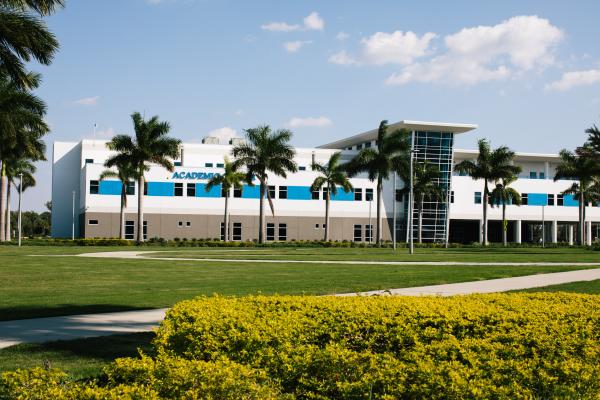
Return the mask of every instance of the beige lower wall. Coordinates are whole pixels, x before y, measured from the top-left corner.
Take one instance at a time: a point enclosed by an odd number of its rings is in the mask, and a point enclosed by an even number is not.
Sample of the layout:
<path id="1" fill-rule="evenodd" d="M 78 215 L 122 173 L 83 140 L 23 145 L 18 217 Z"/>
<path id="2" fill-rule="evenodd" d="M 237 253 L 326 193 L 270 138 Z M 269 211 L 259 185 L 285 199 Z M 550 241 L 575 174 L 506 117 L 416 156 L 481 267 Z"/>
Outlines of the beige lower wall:
<path id="1" fill-rule="evenodd" d="M 148 223 L 148 238 L 158 237 L 166 239 L 183 238 L 191 239 L 220 238 L 220 225 L 223 220 L 221 216 L 207 215 L 167 214 L 145 214 L 144 218 Z M 287 224 L 287 240 L 322 240 L 324 236 L 323 222 L 325 218 L 317 217 L 274 217 L 266 216 L 266 223 L 275 223 L 277 233 L 278 224 L 283 223 Z M 83 215 L 81 235 L 86 238 L 119 237 L 119 213 L 101 213 L 88 212 Z M 362 227 L 363 241 L 365 236 L 364 228 L 369 222 L 369 218 L 330 218 L 330 239 L 353 241 L 354 237 L 354 225 L 359 223 Z M 258 239 L 258 216 L 239 216 L 231 215 L 231 223 L 242 222 L 242 241 Z M 383 229 L 383 240 L 391 240 L 391 232 L 392 220 L 384 220 Z M 137 230 L 137 214 L 127 213 L 126 220 L 134 221 Z M 374 228 L 373 239 L 376 235 L 376 219 L 372 218 L 371 222 Z M 97 220 L 99 225 L 90 225 L 88 220 Z M 188 221 L 192 224 L 189 228 L 185 225 Z M 181 228 L 178 224 L 179 220 L 184 224 Z M 315 224 L 319 224 L 319 229 L 315 228 Z"/>

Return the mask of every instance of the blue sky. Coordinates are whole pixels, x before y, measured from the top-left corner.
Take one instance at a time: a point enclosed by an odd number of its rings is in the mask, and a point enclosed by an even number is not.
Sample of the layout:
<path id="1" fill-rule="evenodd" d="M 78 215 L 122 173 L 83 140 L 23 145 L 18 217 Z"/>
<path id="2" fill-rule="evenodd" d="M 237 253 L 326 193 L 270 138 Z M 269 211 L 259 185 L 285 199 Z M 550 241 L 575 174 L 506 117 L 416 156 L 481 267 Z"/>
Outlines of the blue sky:
<path id="1" fill-rule="evenodd" d="M 600 3 L 596 1 L 508 1 L 496 2 L 462 1 L 444 2 L 352 1 L 70 0 L 65 8 L 46 20 L 62 45 L 51 67 L 31 66 L 43 74 L 44 83 L 37 93 L 49 104 L 48 120 L 53 132 L 46 138 L 50 149 L 53 141 L 92 138 L 93 124 L 98 124 L 97 138 L 109 138 L 113 133 L 131 133 L 130 113 L 136 110 L 171 122 L 172 135 L 187 141 L 198 141 L 211 132 L 226 136 L 263 123 L 294 130 L 294 145 L 310 147 L 376 127 L 381 119 L 398 120 L 405 119 L 473 123 L 480 125 L 477 131 L 458 137 L 457 147 L 474 148 L 477 138 L 488 137 L 494 146 L 507 145 L 519 152 L 553 152 L 578 145 L 585 139 L 584 129 L 600 121 L 600 56 L 598 48 Z M 25 208 L 40 210 L 50 197 L 50 164 L 41 163 L 37 187 L 26 193 Z"/>

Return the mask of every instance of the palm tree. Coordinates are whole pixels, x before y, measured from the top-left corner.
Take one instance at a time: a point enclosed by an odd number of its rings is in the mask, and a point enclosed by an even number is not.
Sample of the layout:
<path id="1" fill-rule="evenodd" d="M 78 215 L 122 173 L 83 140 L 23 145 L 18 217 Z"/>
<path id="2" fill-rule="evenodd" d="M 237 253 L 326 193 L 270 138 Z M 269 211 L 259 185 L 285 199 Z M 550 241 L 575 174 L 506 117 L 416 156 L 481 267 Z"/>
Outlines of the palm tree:
<path id="1" fill-rule="evenodd" d="M 509 185 L 517 179 L 517 175 L 513 175 L 513 177 L 503 178 L 498 182 L 497 181 L 496 186 L 491 193 L 492 206 L 502 206 L 502 241 L 504 246 L 507 246 L 507 234 L 508 222 L 506 218 L 506 208 L 507 204 L 512 204 L 520 206 L 522 202 L 520 193 Z"/>
<path id="2" fill-rule="evenodd" d="M 481 138 L 478 142 L 478 148 L 479 152 L 476 161 L 465 160 L 457 164 L 454 169 L 458 172 L 469 174 L 473 180 L 483 179 L 484 183 L 483 198 L 482 204 L 483 212 L 482 237 L 482 244 L 487 246 L 488 242 L 487 236 L 488 236 L 487 224 L 488 220 L 487 213 L 490 192 L 489 187 L 489 183 L 498 181 L 502 179 L 507 179 L 512 177 L 520 172 L 520 167 L 513 165 L 513 161 L 515 153 L 506 146 L 502 146 L 492 150 L 488 140 Z"/>
<path id="3" fill-rule="evenodd" d="M 341 152 L 337 152 L 331 155 L 331 156 L 326 164 L 321 164 L 314 162 L 311 166 L 312 170 L 320 173 L 321 175 L 314 180 L 311 186 L 311 192 L 319 191 L 324 185 L 326 189 L 325 196 L 325 227 L 324 240 L 329 241 L 329 229 L 330 227 L 329 214 L 331 193 L 335 196 L 337 194 L 338 186 L 341 186 L 346 193 L 354 189 L 353 188 L 349 180 L 343 165 L 340 164 Z"/>
<path id="4" fill-rule="evenodd" d="M 389 178 L 391 172 L 396 171 L 401 175 L 406 174 L 410 149 L 409 132 L 403 129 L 388 134 L 388 124 L 386 119 L 379 124 L 377 139 L 375 148 L 371 147 L 363 149 L 349 162 L 345 166 L 349 176 L 353 177 L 362 172 L 367 172 L 370 182 L 377 181 L 377 243 L 381 246 L 382 236 L 382 195 L 383 181 Z"/>
<path id="5" fill-rule="evenodd" d="M 246 182 L 251 185 L 254 178 L 258 179 L 260 186 L 259 217 L 259 228 L 258 239 L 259 243 L 264 243 L 264 204 L 265 192 L 268 198 L 272 213 L 274 213 L 272 202 L 267 190 L 269 173 L 286 178 L 288 172 L 297 172 L 297 165 L 294 160 L 295 150 L 289 143 L 293 133 L 287 129 L 283 129 L 272 132 L 268 125 L 258 126 L 258 127 L 246 130 L 246 141 L 233 147 L 232 153 L 235 158 L 234 164 L 236 169 L 242 166 L 246 167 Z"/>
<path id="6" fill-rule="evenodd" d="M 26 159 L 14 158 L 7 160 L 6 174 L 8 179 L 6 212 L 5 238 L 7 241 L 11 241 L 10 199 L 11 185 L 14 187 L 18 194 L 18 209 L 20 212 L 21 206 L 21 197 L 22 191 L 24 191 L 31 187 L 35 186 L 36 182 L 33 175 L 36 171 L 36 167 L 30 160 Z M 17 184 L 17 178 L 19 179 Z M 21 186 L 23 187 L 21 192 Z"/>
<path id="7" fill-rule="evenodd" d="M 125 239 L 125 232 L 124 228 L 125 222 L 125 210 L 127 206 L 127 188 L 130 181 L 137 178 L 135 170 L 130 163 L 126 162 L 122 159 L 121 159 L 114 165 L 117 170 L 108 169 L 102 172 L 99 178 L 100 181 L 110 178 L 117 178 L 121 183 L 120 206 L 120 216 L 119 235 L 120 239 Z"/>
<path id="8" fill-rule="evenodd" d="M 585 222 L 586 206 L 588 202 L 597 201 L 596 194 L 599 185 L 597 172 L 598 170 L 597 162 L 594 158 L 586 156 L 587 152 L 585 149 L 579 149 L 574 153 L 564 149 L 559 153 L 561 161 L 556 168 L 554 181 L 561 179 L 570 179 L 576 181 L 561 194 L 573 195 L 579 204 L 579 224 L 578 241 L 580 245 L 585 245 Z"/>
<path id="9" fill-rule="evenodd" d="M 242 182 L 245 178 L 246 174 L 238 171 L 239 166 L 229 161 L 228 157 L 224 157 L 224 174 L 215 174 L 206 184 L 205 189 L 208 193 L 214 186 L 220 186 L 225 199 L 224 206 L 224 217 L 223 221 L 224 227 L 224 241 L 227 242 L 229 237 L 229 199 L 231 195 L 231 189 L 233 188 L 238 190 L 242 190 Z"/>
<path id="10" fill-rule="evenodd" d="M 56 8 L 64 6 L 64 0 L 0 0 L 0 75 L 8 77 L 17 85 L 22 88 L 31 88 L 30 75 L 26 72 L 25 63 L 34 60 L 44 65 L 50 64 L 59 45 L 55 37 L 47 28 L 41 19 L 31 14 L 31 12 L 36 13 L 42 16 L 51 14 Z"/>
<path id="11" fill-rule="evenodd" d="M 424 203 L 425 199 L 438 200 L 442 201 L 445 197 L 445 192 L 442 186 L 438 183 L 442 175 L 437 166 L 426 161 L 424 162 L 415 163 L 413 174 L 413 193 L 418 215 L 418 243 L 422 243 L 422 219 L 424 208 Z M 398 191 L 402 195 L 406 195 L 411 191 L 408 186 Z M 411 178 L 408 173 L 401 178 L 407 183 Z"/>
<path id="12" fill-rule="evenodd" d="M 134 126 L 135 136 L 116 135 L 106 146 L 117 153 L 109 158 L 105 163 L 106 167 L 111 168 L 120 165 L 131 165 L 138 182 L 138 205 L 137 242 L 144 242 L 143 225 L 143 202 L 145 183 L 145 172 L 150 169 L 150 163 L 161 165 L 171 172 L 175 169 L 171 159 L 178 158 L 181 141 L 167 136 L 170 129 L 169 122 L 160 122 L 157 115 L 146 121 L 139 112 L 134 112 L 131 116 Z"/>

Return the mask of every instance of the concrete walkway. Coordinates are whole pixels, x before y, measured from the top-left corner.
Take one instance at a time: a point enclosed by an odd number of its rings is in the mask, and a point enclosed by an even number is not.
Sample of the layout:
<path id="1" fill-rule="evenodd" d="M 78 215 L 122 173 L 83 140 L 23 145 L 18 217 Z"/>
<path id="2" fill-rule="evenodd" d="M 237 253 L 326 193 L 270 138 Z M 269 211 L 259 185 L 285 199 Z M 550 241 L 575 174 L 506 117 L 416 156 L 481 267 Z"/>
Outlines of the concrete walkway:
<path id="1" fill-rule="evenodd" d="M 312 264 L 331 264 L 354 265 L 403 265 L 460 266 L 484 266 L 488 265 L 495 266 L 552 266 L 561 265 L 584 266 L 600 266 L 600 262 L 481 262 L 477 261 L 471 262 L 439 261 L 374 261 L 352 260 L 298 260 L 276 259 L 243 259 L 211 258 L 155 257 L 150 255 L 160 253 L 170 253 L 167 251 L 116 251 L 114 252 L 108 252 L 86 253 L 75 255 L 55 255 L 58 257 L 70 256 L 81 257 L 104 258 L 138 259 L 149 260 L 176 261 L 220 262 L 253 263 L 289 263 Z"/>
<path id="2" fill-rule="evenodd" d="M 166 309 L 134 311 L 32 319 L 0 322 L 0 349 L 23 342 L 42 342 L 56 340 L 67 340 L 85 337 L 100 336 L 122 333 L 149 331 L 157 327 L 164 318 Z M 487 293 L 532 288 L 581 281 L 588 281 L 600 279 L 600 268 L 593 269 L 543 274 L 440 285 L 373 291 L 358 293 L 337 294 L 337 296 L 374 295 L 440 295 L 445 296 L 476 293 Z"/>

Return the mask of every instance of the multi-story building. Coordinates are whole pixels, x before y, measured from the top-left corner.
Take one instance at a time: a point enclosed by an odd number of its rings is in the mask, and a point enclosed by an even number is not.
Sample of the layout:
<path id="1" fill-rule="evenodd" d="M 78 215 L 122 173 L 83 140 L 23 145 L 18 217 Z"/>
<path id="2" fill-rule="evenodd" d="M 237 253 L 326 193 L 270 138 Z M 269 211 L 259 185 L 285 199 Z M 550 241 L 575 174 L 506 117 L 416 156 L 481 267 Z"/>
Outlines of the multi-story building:
<path id="1" fill-rule="evenodd" d="M 214 138 L 206 138 L 202 144 L 182 144 L 180 159 L 174 160 L 175 172 L 170 172 L 159 166 L 152 166 L 146 175 L 144 210 L 144 237 L 181 238 L 220 238 L 223 234 L 224 202 L 220 187 L 205 191 L 207 179 L 222 171 L 224 158 L 230 156 L 232 145 L 216 144 Z M 115 180 L 98 180 L 110 153 L 104 141 L 84 140 L 80 142 L 55 142 L 53 152 L 52 211 L 52 237 L 117 237 L 119 233 L 119 216 L 121 183 Z M 476 242 L 480 240 L 481 231 L 483 182 L 453 173 L 453 165 L 462 160 L 476 157 L 476 151 L 453 149 L 454 136 L 475 129 L 476 125 L 402 121 L 391 125 L 390 129 L 404 128 L 413 133 L 413 151 L 415 162 L 426 160 L 437 165 L 442 174 L 439 183 L 446 193 L 445 199 L 425 202 L 422 223 L 424 241 Z M 274 205 L 274 214 L 266 207 L 266 240 L 307 240 L 323 238 L 325 205 L 323 191 L 311 192 L 310 187 L 317 175 L 310 167 L 313 162 L 325 163 L 334 152 L 341 151 L 343 160 L 349 160 L 363 148 L 376 146 L 377 131 L 373 130 L 314 148 L 296 148 L 296 160 L 299 170 L 285 178 L 270 175 L 269 189 Z M 539 242 L 542 237 L 542 220 L 545 227 L 545 239 L 549 242 L 573 242 L 578 222 L 578 204 L 572 196 L 560 194 L 573 183 L 567 180 L 553 181 L 554 169 L 558 162 L 558 155 L 518 153 L 515 162 L 523 168 L 523 174 L 511 185 L 523 195 L 523 206 L 507 205 L 509 242 Z M 351 179 L 354 190 L 350 192 L 339 191 L 332 199 L 330 211 L 330 236 L 332 240 L 366 241 L 375 240 L 376 214 L 376 184 L 363 173 Z M 245 185 L 242 190 L 235 190 L 230 201 L 230 240 L 254 240 L 258 235 L 259 186 Z M 382 198 L 384 219 L 383 236 L 387 241 L 392 238 L 393 210 L 396 209 L 396 236 L 399 241 L 407 240 L 408 200 L 393 193 L 394 181 L 384 181 Z M 128 188 L 125 230 L 127 239 L 135 239 L 138 186 L 132 181 Z M 588 206 L 586 225 L 589 241 L 600 236 L 600 207 Z M 501 212 L 498 206 L 489 209 L 489 240 L 501 241 Z M 398 178 L 395 187 L 402 188 L 404 183 Z M 413 217 L 415 226 L 417 218 L 415 209 Z"/>

